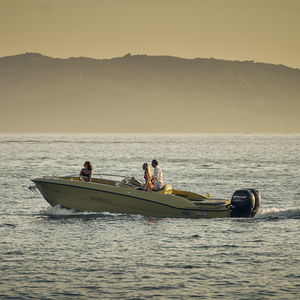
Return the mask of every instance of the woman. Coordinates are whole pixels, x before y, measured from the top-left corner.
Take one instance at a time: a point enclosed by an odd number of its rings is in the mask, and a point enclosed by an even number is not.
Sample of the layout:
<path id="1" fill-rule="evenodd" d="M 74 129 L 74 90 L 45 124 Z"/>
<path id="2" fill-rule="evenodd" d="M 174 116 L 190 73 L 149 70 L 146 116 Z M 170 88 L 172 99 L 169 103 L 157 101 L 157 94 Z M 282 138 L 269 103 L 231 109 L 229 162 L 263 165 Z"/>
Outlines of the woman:
<path id="1" fill-rule="evenodd" d="M 84 164 L 84 168 L 81 169 L 79 179 L 86 182 L 90 182 L 91 181 L 92 171 L 93 168 L 91 163 L 90 161 L 86 161 Z"/>
<path id="2" fill-rule="evenodd" d="M 143 167 L 144 172 L 144 176 L 145 182 L 144 188 L 145 190 L 150 191 L 154 189 L 154 178 L 152 174 L 152 172 L 149 165 L 146 163 L 144 163 L 142 169 Z"/>

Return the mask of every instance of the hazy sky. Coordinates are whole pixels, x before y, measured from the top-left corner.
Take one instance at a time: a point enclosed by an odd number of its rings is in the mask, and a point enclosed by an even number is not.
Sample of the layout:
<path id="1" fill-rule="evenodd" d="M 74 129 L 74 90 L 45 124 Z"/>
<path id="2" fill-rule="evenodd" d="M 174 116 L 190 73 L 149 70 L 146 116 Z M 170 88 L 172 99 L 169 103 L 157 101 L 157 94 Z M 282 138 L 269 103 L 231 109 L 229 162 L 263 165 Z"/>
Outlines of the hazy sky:
<path id="1" fill-rule="evenodd" d="M 97 58 L 109 58 L 123 55 L 129 52 L 133 54 L 168 55 L 190 58 L 197 57 L 210 57 L 234 60 L 251 60 L 279 64 L 283 64 L 293 67 L 300 68 L 300 0 L 0 0 L 0 57 L 28 52 L 36 52 L 55 57 L 83 56 Z"/>

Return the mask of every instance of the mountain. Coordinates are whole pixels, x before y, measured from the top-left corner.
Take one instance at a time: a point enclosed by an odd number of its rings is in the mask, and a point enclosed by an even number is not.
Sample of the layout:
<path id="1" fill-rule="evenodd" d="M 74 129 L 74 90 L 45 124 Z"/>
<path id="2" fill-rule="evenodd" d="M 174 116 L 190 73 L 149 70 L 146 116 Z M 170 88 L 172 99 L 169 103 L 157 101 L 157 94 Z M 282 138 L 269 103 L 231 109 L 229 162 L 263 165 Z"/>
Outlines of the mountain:
<path id="1" fill-rule="evenodd" d="M 299 113 L 300 109 L 300 70 L 284 66 L 246 61 L 230 61 L 202 58 L 188 59 L 166 56 L 128 55 L 110 59 L 93 59 L 84 57 L 63 59 L 53 58 L 34 53 L 28 53 L 0 58 L 0 132 L 118 132 L 231 133 L 300 133 Z"/>

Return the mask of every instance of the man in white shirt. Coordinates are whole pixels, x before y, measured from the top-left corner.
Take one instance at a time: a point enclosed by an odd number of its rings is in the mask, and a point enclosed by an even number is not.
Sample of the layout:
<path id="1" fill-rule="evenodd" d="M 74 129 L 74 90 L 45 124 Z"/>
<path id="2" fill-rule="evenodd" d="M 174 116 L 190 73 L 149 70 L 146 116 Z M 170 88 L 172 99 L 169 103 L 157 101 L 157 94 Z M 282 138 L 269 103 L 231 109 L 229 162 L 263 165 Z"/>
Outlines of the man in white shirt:
<path id="1" fill-rule="evenodd" d="M 157 159 L 152 161 L 152 166 L 154 169 L 154 177 L 155 179 L 154 190 L 160 190 L 163 186 L 163 176 L 161 168 L 158 165 Z"/>

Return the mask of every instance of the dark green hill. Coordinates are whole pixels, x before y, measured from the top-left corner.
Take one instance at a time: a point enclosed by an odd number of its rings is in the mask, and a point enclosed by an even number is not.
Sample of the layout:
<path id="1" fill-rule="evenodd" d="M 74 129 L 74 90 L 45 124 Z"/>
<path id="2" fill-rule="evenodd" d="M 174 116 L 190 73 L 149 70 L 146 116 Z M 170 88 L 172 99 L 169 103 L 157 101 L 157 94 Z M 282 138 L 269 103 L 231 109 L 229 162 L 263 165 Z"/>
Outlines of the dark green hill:
<path id="1" fill-rule="evenodd" d="M 300 108 L 300 70 L 286 67 L 282 65 L 210 59 L 186 59 L 164 56 L 128 55 L 118 58 L 100 60 L 85 58 L 56 59 L 33 53 L 0 58 L 0 132 L 208 132 L 237 132 L 256 133 L 272 132 L 277 133 L 300 132 L 300 123 L 298 115 Z"/>

